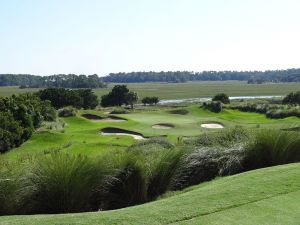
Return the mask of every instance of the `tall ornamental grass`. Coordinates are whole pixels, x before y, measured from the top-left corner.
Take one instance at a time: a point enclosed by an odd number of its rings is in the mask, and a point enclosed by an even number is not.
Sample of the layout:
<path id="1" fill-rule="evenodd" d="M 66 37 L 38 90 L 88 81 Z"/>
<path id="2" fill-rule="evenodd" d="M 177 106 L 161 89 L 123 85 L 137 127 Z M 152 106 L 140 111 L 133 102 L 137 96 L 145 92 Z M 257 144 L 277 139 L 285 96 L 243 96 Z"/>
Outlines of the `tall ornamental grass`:
<path id="1" fill-rule="evenodd" d="M 245 153 L 244 166 L 246 170 L 254 169 L 271 166 L 289 163 L 298 162 L 300 161 L 300 136 L 299 132 L 292 132 L 276 130 L 264 130 L 257 132 L 253 139 L 249 141 L 245 147 Z"/>

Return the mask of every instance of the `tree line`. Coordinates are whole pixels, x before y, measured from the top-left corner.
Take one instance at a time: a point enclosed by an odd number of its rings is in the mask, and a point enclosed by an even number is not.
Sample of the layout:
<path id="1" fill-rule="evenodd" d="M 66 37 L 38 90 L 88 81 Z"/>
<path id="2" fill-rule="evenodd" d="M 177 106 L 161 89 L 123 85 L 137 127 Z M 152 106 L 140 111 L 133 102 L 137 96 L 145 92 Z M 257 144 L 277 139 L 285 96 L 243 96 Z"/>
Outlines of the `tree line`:
<path id="1" fill-rule="evenodd" d="M 72 106 L 79 109 L 81 108 L 86 109 L 93 109 L 99 104 L 98 99 L 98 98 L 93 92 L 91 89 L 74 89 L 76 90 L 61 88 L 48 88 L 39 91 L 35 94 L 42 100 L 45 101 L 47 100 L 51 102 L 52 106 L 56 108 L 57 109 L 67 106 Z"/>
<path id="2" fill-rule="evenodd" d="M 152 72 L 154 71 L 146 72 L 141 72 L 119 73 L 112 73 L 102 79 L 104 82 L 123 83 L 130 83 L 134 82 L 138 83 L 149 82 L 173 82 L 175 83 L 191 81 L 220 81 L 231 80 L 248 81 L 248 83 L 278 82 L 300 82 L 300 69 L 290 69 L 286 70 L 279 70 L 257 71 L 205 71 L 201 72 L 179 71 L 174 72 L 170 71 L 166 72 Z"/>
<path id="3" fill-rule="evenodd" d="M 103 77 L 99 77 L 95 74 L 91 75 L 85 75 L 63 74 L 47 76 L 39 76 L 27 74 L 0 74 L 0 86 L 20 86 L 20 88 L 29 88 L 27 87 L 36 88 L 54 87 L 69 88 L 101 88 L 106 87 L 106 83 L 130 83 L 134 82 L 138 83 L 149 82 L 161 82 L 180 83 L 190 81 L 222 81 L 231 80 L 248 81 L 251 85 L 252 83 L 277 82 L 300 82 L 300 69 L 288 69 L 286 70 L 251 71 L 205 71 L 201 72 L 185 71 L 167 71 L 155 72 L 151 71 L 147 72 L 113 73 Z"/>
<path id="4" fill-rule="evenodd" d="M 47 76 L 39 76 L 27 74 L 0 74 L 0 86 L 18 86 L 21 88 L 45 88 L 49 87 L 58 88 L 100 88 L 105 87 L 105 85 L 97 74 L 91 75 L 79 75 L 69 74 L 67 75 L 63 74 Z"/>
<path id="5" fill-rule="evenodd" d="M 41 101 L 36 95 L 30 94 L 22 94 L 18 95 L 13 95 L 10 97 L 5 97 L 7 98 L 0 97 L 0 153 L 3 153 L 15 147 L 17 147 L 30 138 L 35 129 L 41 126 L 42 121 L 54 121 L 56 118 L 56 111 L 51 105 L 51 101 Z"/>

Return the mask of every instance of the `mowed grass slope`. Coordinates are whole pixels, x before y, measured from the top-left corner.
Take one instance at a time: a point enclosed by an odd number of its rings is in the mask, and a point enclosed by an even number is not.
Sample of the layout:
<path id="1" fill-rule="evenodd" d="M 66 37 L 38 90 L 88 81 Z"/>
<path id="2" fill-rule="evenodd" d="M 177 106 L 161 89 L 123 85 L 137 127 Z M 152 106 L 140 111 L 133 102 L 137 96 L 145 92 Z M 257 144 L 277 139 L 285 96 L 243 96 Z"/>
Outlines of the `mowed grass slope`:
<path id="1" fill-rule="evenodd" d="M 86 213 L 53 215 L 11 216 L 0 217 L 0 225 L 25 225 L 80 224 L 92 225 L 97 224 L 117 225 L 122 224 L 138 225 L 147 224 L 151 225 L 170 224 L 215 224 L 230 225 L 237 224 L 241 225 L 260 224 L 299 224 L 300 218 L 300 164 L 298 163 L 257 170 L 219 179 L 192 187 L 164 198 L 160 200 L 142 205 L 111 211 Z"/>
<path id="2" fill-rule="evenodd" d="M 49 151 L 58 150 L 73 153 L 79 153 L 91 155 L 96 154 L 100 154 L 106 151 L 119 151 L 123 150 L 135 142 L 132 137 L 126 136 L 101 136 L 100 129 L 107 127 L 112 127 L 124 129 L 137 132 L 149 137 L 165 135 L 170 141 L 176 141 L 178 136 L 197 136 L 204 132 L 212 132 L 216 129 L 206 129 L 201 127 L 201 123 L 221 123 L 226 128 L 234 127 L 238 125 L 251 128 L 256 128 L 258 124 L 262 128 L 287 128 L 299 126 L 299 119 L 295 117 L 291 117 L 283 119 L 269 119 L 263 114 L 241 112 L 234 110 L 229 110 L 225 109 L 222 113 L 214 113 L 203 109 L 196 105 L 184 108 L 190 112 L 185 115 L 175 114 L 169 113 L 169 108 L 151 108 L 127 114 L 117 115 L 128 120 L 122 122 L 94 121 L 83 118 L 80 114 L 89 113 L 105 116 L 98 111 L 82 111 L 78 112 L 77 116 L 64 119 L 66 126 L 63 132 L 54 130 L 42 131 L 37 131 L 29 140 L 19 147 L 4 154 L 3 158 L 23 158 L 30 157 L 34 154 L 42 154 Z M 173 124 L 175 127 L 171 129 L 154 129 L 152 126 L 161 123 L 166 123 Z"/>
<path id="3" fill-rule="evenodd" d="M 146 96 L 157 96 L 161 99 L 181 99 L 186 98 L 209 97 L 214 96 L 215 94 L 223 92 L 228 94 L 230 96 L 241 96 L 280 95 L 286 95 L 293 91 L 298 91 L 300 88 L 300 83 L 276 83 L 254 84 L 247 84 L 247 82 L 241 81 L 205 81 L 201 82 L 173 83 L 130 83 L 126 84 L 130 90 L 136 91 L 141 99 Z M 34 92 L 39 90 L 37 89 L 20 89 L 17 87 L 0 87 L 0 96 L 9 96 L 13 94 L 28 92 Z M 95 89 L 94 92 L 99 96 L 106 94 L 112 89 L 115 83 L 110 83 L 107 88 L 99 89 Z"/>

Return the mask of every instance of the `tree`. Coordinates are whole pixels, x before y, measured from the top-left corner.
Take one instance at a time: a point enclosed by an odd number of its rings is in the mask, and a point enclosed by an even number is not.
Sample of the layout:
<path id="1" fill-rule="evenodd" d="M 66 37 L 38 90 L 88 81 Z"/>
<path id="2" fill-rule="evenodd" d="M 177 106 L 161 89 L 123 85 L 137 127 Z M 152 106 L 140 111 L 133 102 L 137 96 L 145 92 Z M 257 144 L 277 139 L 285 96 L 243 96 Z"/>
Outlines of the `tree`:
<path id="1" fill-rule="evenodd" d="M 101 106 L 105 107 L 114 106 L 122 106 L 123 104 L 127 105 L 128 103 L 127 94 L 128 96 L 129 90 L 126 85 L 115 85 L 111 91 L 106 95 L 103 95 L 101 98 Z"/>
<path id="2" fill-rule="evenodd" d="M 135 104 L 138 100 L 138 96 L 136 92 L 131 91 L 129 92 L 128 92 L 126 97 L 127 101 L 127 102 L 131 107 L 132 110 L 133 108 L 134 102 Z"/>
<path id="3" fill-rule="evenodd" d="M 95 95 L 91 89 L 79 89 L 78 92 L 79 92 L 79 96 L 83 99 L 83 103 L 82 107 L 85 109 L 94 109 L 98 104 L 98 97 Z"/>
<path id="4" fill-rule="evenodd" d="M 300 104 L 300 91 L 296 92 L 292 92 L 287 95 L 283 100 L 283 104 Z"/>
<path id="5" fill-rule="evenodd" d="M 156 104 L 155 105 L 159 102 L 159 98 L 157 97 L 145 97 L 142 99 L 142 103 L 145 105 L 149 104 L 150 105 Z"/>
<path id="6" fill-rule="evenodd" d="M 221 93 L 216 95 L 215 95 L 212 100 L 213 101 L 219 101 L 225 104 L 229 104 L 230 102 L 230 100 L 227 94 L 223 93 Z"/>
<path id="7" fill-rule="evenodd" d="M 151 100 L 152 103 L 156 105 L 157 105 L 158 101 L 159 103 L 159 98 L 157 97 L 152 97 Z"/>
<path id="8" fill-rule="evenodd" d="M 1 98 L 0 96 L 0 152 L 5 152 L 12 148 L 16 147 L 20 145 L 25 141 L 29 139 L 36 128 L 40 127 L 43 120 L 53 121 L 56 117 L 56 112 L 49 102 L 45 102 L 41 101 L 38 97 L 32 94 L 21 94 L 19 95 L 12 95 L 11 97 Z"/>
<path id="9" fill-rule="evenodd" d="M 9 112 L 0 112 L 0 153 L 2 153 L 14 147 L 15 147 L 19 146 L 22 142 L 23 129 L 22 128 L 19 123 L 14 119 L 13 115 Z"/>
<path id="10" fill-rule="evenodd" d="M 76 108 L 93 109 L 98 105 L 98 101 L 97 96 L 93 93 L 91 89 L 83 89 L 73 90 L 61 88 L 46 88 L 48 89 L 41 90 L 36 94 L 38 95 L 40 99 L 44 101 L 49 100 L 53 106 L 57 109 L 67 106 L 72 106 Z"/>
<path id="11" fill-rule="evenodd" d="M 148 104 L 150 104 L 150 98 L 149 97 L 144 97 L 142 100 L 142 104 L 143 102 L 144 106 Z"/>

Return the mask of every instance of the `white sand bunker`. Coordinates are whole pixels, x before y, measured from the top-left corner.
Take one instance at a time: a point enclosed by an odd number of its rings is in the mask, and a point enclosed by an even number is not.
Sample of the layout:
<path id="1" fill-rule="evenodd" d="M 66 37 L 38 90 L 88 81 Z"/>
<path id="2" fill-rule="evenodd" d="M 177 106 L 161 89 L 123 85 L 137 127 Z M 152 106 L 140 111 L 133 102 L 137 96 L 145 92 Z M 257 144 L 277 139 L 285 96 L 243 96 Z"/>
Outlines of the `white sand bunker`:
<path id="1" fill-rule="evenodd" d="M 101 135 L 108 136 L 114 135 L 121 136 L 130 136 L 134 138 L 136 140 L 144 140 L 146 139 L 143 135 L 136 132 L 130 131 L 125 130 L 117 128 L 103 128 L 101 131 Z"/>
<path id="2" fill-rule="evenodd" d="M 220 129 L 224 128 L 224 126 L 220 124 L 216 123 L 204 123 L 206 124 L 201 124 L 202 129 L 203 128 L 214 129 Z"/>
<path id="3" fill-rule="evenodd" d="M 152 126 L 152 128 L 157 129 L 170 129 L 175 127 L 175 126 L 171 124 L 161 123 L 160 124 L 156 124 Z"/>

